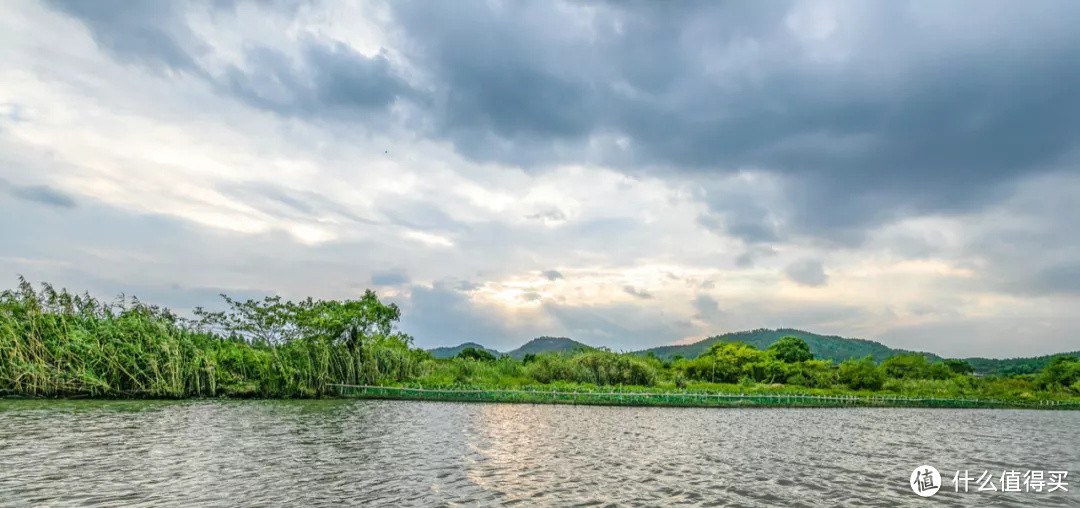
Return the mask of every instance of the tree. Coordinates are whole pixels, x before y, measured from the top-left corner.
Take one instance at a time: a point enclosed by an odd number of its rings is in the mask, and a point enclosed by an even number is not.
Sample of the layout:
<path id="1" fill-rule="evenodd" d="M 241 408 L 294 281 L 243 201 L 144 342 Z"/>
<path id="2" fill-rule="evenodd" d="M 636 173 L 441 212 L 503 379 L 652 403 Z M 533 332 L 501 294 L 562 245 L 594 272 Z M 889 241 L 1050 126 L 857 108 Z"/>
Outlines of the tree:
<path id="1" fill-rule="evenodd" d="M 722 383 L 734 383 L 744 376 L 754 376 L 750 365 L 764 363 L 767 359 L 767 355 L 753 347 L 741 342 L 717 342 L 711 346 L 709 350 L 697 358 L 681 365 L 689 378 Z M 764 370 L 759 372 L 760 376 L 771 378 L 775 372 L 771 367 L 766 375 Z"/>
<path id="2" fill-rule="evenodd" d="M 795 363 L 811 360 L 815 357 L 811 352 L 809 346 L 803 339 L 793 336 L 784 336 L 769 346 L 768 350 L 773 352 L 777 359 L 786 363 Z"/>
<path id="3" fill-rule="evenodd" d="M 836 380 L 836 370 L 830 360 L 808 360 L 808 361 L 789 364 L 786 364 L 786 383 L 810 387 L 827 387 L 833 385 Z"/>
<path id="4" fill-rule="evenodd" d="M 889 377 L 901 379 L 918 379 L 928 377 L 929 363 L 924 356 L 916 354 L 900 354 L 888 358 L 882 362 L 881 366 Z"/>
<path id="5" fill-rule="evenodd" d="M 491 353 L 486 350 L 472 347 L 466 347 L 461 350 L 456 358 L 471 359 L 478 361 L 495 361 L 496 357 Z"/>
<path id="6" fill-rule="evenodd" d="M 1080 358 L 1073 356 L 1066 356 L 1065 355 L 1055 357 L 1051 360 L 1050 365 L 1045 368 L 1038 378 L 1038 384 L 1043 387 L 1047 388 L 1058 387 L 1070 387 L 1080 382 Z"/>
<path id="7" fill-rule="evenodd" d="M 966 360 L 952 359 L 948 359 L 944 361 L 945 366 L 949 368 L 953 373 L 964 375 L 970 374 L 974 372 L 974 368 Z"/>
<path id="8" fill-rule="evenodd" d="M 308 298 L 298 302 L 283 300 L 278 296 L 240 301 L 221 295 L 228 305 L 226 311 L 210 312 L 198 307 L 195 311 L 199 325 L 227 336 L 242 338 L 252 343 L 281 344 L 301 339 L 310 340 L 324 340 L 344 344 L 351 350 L 358 350 L 365 339 L 377 336 L 388 337 L 393 334 L 393 325 L 400 317 L 400 310 L 395 304 L 382 304 L 373 291 L 367 290 L 360 299 L 339 301 L 325 301 Z M 412 341 L 407 336 L 398 335 L 407 344 Z"/>
<path id="9" fill-rule="evenodd" d="M 885 375 L 882 369 L 876 366 L 871 356 L 867 356 L 859 360 L 849 359 L 840 365 L 838 371 L 838 380 L 853 389 L 879 390 L 885 382 Z"/>

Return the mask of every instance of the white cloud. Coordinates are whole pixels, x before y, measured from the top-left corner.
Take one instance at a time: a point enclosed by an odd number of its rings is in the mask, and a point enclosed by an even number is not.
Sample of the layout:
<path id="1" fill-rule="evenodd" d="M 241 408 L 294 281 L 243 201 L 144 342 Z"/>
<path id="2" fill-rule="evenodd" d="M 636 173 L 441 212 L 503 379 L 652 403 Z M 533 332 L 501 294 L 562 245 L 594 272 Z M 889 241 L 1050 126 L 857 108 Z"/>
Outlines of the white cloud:
<path id="1" fill-rule="evenodd" d="M 37 3 L 7 4 L 0 27 L 0 229 L 0 271 L 106 293 L 140 290 L 182 307 L 219 290 L 331 298 L 351 296 L 378 279 L 406 311 L 405 327 L 424 346 L 472 340 L 506 348 L 537 334 L 566 335 L 619 349 L 656 345 L 743 328 L 798 326 L 820 332 L 887 338 L 893 345 L 959 354 L 975 342 L 982 354 L 1038 354 L 1067 348 L 1078 291 L 1076 179 L 1067 160 L 1042 174 L 987 184 L 983 205 L 923 207 L 921 192 L 893 202 L 886 193 L 852 186 L 851 195 L 813 194 L 801 156 L 809 151 L 844 162 L 883 146 L 881 135 L 826 128 L 819 118 L 804 119 L 803 129 L 745 149 L 746 165 L 717 157 L 711 147 L 726 140 L 720 132 L 690 140 L 673 128 L 618 123 L 643 112 L 679 123 L 684 103 L 694 104 L 690 121 L 712 126 L 711 107 L 733 118 L 742 93 L 759 89 L 788 42 L 773 29 L 788 30 L 807 53 L 797 65 L 839 65 L 853 54 L 864 9 L 802 2 L 764 29 L 688 55 L 719 88 L 686 76 L 627 76 L 607 67 L 601 53 L 580 54 L 566 69 L 597 67 L 594 85 L 611 82 L 620 112 L 573 136 L 579 110 L 525 112 L 558 125 L 523 123 L 521 132 L 482 139 L 492 145 L 464 147 L 433 110 L 458 97 L 422 93 L 446 86 L 384 4 L 315 3 L 285 11 L 244 2 L 232 10 L 200 6 L 184 14 L 191 38 L 177 41 L 198 62 L 199 70 L 146 65 L 116 56 L 85 24 Z M 383 59 L 419 98 L 395 99 L 382 111 L 341 108 L 322 115 L 273 110 L 241 99 L 227 89 L 229 69 L 251 70 L 260 64 L 249 50 L 256 47 L 282 55 L 286 65 L 267 69 L 260 93 L 289 97 L 288 79 L 309 79 L 320 68 L 304 55 L 310 45 L 340 45 L 364 59 Z M 597 15 L 554 42 L 609 44 L 637 18 Z M 684 169 L 653 154 L 673 147 L 705 155 Z M 814 220 L 855 226 L 851 236 L 820 233 Z M 836 172 L 820 177 L 838 187 L 862 174 Z M 568 78 L 537 72 L 531 80 L 566 79 L 568 100 L 580 95 Z M 511 123 L 524 102 L 489 113 Z M 532 53 L 523 34 L 521 52 L 546 66 L 554 56 Z M 554 142 L 537 144 L 530 129 L 551 128 Z M 785 119 L 784 104 L 764 102 L 761 110 Z M 931 31 L 942 12 L 916 12 Z M 687 37 L 708 46 L 711 34 L 689 29 Z M 725 133 L 735 139 L 761 125 Z"/>

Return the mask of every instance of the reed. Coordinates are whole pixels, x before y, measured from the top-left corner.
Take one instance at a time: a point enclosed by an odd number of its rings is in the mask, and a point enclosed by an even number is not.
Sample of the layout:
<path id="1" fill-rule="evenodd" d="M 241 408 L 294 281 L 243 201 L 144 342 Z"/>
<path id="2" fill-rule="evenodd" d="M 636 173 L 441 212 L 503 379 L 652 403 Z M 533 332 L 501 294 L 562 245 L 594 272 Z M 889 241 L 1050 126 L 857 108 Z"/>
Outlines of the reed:
<path id="1" fill-rule="evenodd" d="M 74 294 L 45 285 L 38 292 L 22 278 L 18 289 L 0 294 L 0 393 L 39 396 L 145 397 L 318 397 L 329 393 L 331 383 L 375 383 L 402 380 L 415 375 L 419 360 L 401 336 L 370 335 L 351 343 L 338 337 L 315 334 L 278 343 L 250 340 L 237 333 L 221 334 L 204 328 L 202 323 L 180 319 L 168 310 L 123 297 L 107 304 L 86 294 Z"/>
<path id="2" fill-rule="evenodd" d="M 140 397 L 147 398 L 234 397 L 292 398 L 342 395 L 339 386 L 400 386 L 465 392 L 440 394 L 441 400 L 543 400 L 552 392 L 572 392 L 571 403 L 697 404 L 700 400 L 712 405 L 790 403 L 820 405 L 822 400 L 848 405 L 857 399 L 876 406 L 887 400 L 906 405 L 913 399 L 928 407 L 1077 407 L 1080 391 L 1080 359 L 1067 355 L 1056 358 L 1038 374 L 980 377 L 911 355 L 892 357 L 878 366 L 869 358 L 836 364 L 813 359 L 804 344 L 782 340 L 792 351 L 756 349 L 741 343 L 718 343 L 696 359 L 664 362 L 656 358 L 599 350 L 529 355 L 523 359 L 466 354 L 440 360 L 411 345 L 411 338 L 393 330 L 401 314 L 396 306 L 383 304 L 370 290 L 357 300 L 288 302 L 276 297 L 238 302 L 225 296 L 226 310 L 214 313 L 197 308 L 192 319 L 182 318 L 163 308 L 125 297 L 108 302 L 44 285 L 37 290 L 20 277 L 18 288 L 0 293 L 0 395 L 63 397 Z M 418 397 L 412 392 L 373 392 L 385 396 Z M 643 391 L 664 395 L 642 396 Z M 421 398 L 436 396 L 422 391 Z"/>

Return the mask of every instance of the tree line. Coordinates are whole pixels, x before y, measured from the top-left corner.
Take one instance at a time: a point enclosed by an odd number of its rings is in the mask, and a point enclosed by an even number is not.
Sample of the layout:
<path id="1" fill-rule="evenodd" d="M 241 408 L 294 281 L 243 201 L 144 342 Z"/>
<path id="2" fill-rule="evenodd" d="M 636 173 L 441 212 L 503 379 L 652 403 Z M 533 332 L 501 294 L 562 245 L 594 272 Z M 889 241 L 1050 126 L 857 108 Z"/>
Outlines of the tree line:
<path id="1" fill-rule="evenodd" d="M 932 361 L 920 354 L 899 354 L 878 363 L 870 356 L 838 362 L 816 359 L 803 339 L 793 336 L 783 336 L 763 351 L 742 342 L 717 342 L 698 357 L 689 359 L 678 357 L 666 362 L 651 354 L 644 356 L 614 353 L 603 349 L 578 350 L 570 353 L 528 354 L 520 361 L 508 356 L 497 357 L 488 351 L 466 347 L 453 359 L 439 360 L 423 369 L 422 381 L 430 385 L 507 385 L 560 383 L 607 386 L 624 385 L 722 390 L 778 389 L 878 392 L 945 396 L 1030 397 L 1036 396 L 1066 398 L 1080 396 L 1080 359 L 1070 355 L 1057 356 L 1042 370 L 1032 374 L 976 377 L 972 366 L 964 360 L 949 359 Z"/>
<path id="2" fill-rule="evenodd" d="M 469 347 L 450 359 L 436 359 L 395 328 L 401 314 L 397 306 L 381 302 L 371 290 L 356 299 L 288 301 L 279 297 L 239 300 L 223 295 L 224 311 L 195 310 L 193 319 L 179 317 L 167 309 L 124 297 L 108 302 L 44 285 L 37 290 L 20 277 L 18 288 L 0 293 L 0 395 L 148 397 L 317 397 L 334 393 L 334 384 L 407 384 L 423 386 L 472 386 L 511 387 L 528 385 L 633 386 L 678 390 L 695 389 L 727 391 L 792 390 L 834 393 L 854 391 L 949 396 L 1070 398 L 1080 396 L 1080 359 L 1073 356 L 1056 357 L 1038 371 L 999 376 L 975 377 L 970 364 L 961 360 L 930 361 L 920 354 L 900 354 L 878 363 L 870 356 L 838 363 L 814 358 L 805 340 L 785 335 L 763 350 L 740 342 L 717 342 L 697 358 L 662 359 L 600 349 L 585 349 L 562 353 L 529 354 L 520 360 Z"/>

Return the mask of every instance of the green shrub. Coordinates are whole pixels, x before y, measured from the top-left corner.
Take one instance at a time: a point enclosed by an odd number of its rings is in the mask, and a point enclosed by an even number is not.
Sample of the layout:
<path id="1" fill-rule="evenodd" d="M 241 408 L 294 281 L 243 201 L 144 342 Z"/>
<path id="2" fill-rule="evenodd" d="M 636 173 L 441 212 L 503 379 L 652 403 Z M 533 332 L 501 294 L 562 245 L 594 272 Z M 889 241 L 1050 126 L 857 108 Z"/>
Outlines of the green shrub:
<path id="1" fill-rule="evenodd" d="M 844 384 L 853 389 L 860 390 L 879 390 L 885 382 L 885 375 L 882 369 L 876 366 L 872 357 L 868 356 L 860 360 L 850 359 L 842 363 L 839 367 L 837 376 L 839 381 Z"/>

